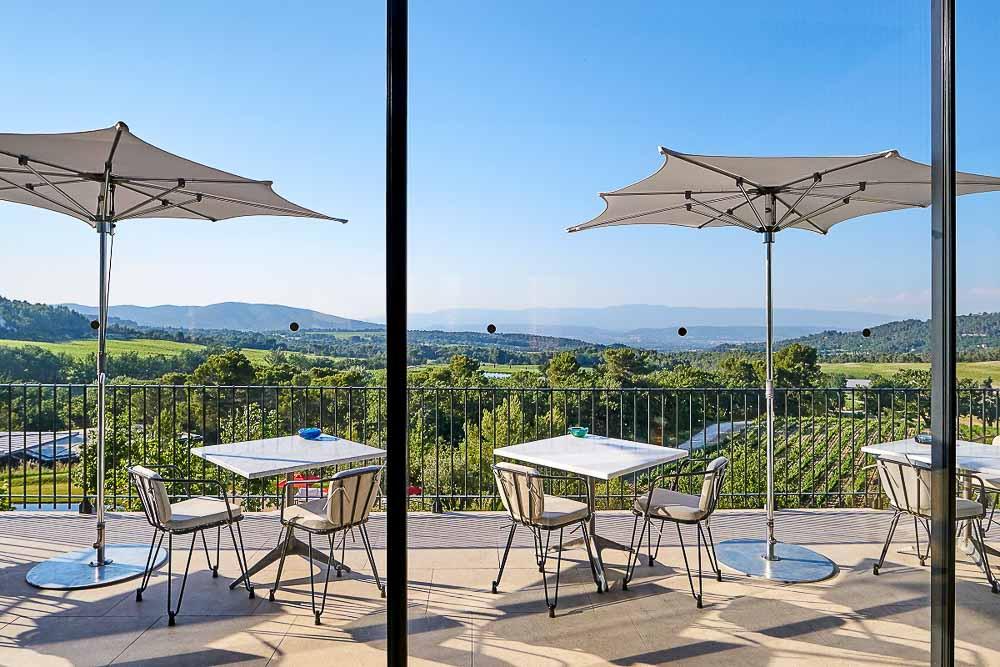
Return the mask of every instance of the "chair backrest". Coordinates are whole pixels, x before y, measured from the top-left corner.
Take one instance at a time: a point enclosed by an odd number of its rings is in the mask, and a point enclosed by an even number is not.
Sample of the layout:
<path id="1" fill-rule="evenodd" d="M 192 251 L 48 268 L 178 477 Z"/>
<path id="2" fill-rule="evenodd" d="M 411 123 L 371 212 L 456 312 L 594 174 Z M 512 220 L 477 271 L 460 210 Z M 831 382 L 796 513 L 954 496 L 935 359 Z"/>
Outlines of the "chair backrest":
<path id="1" fill-rule="evenodd" d="M 366 522 L 377 496 L 384 466 L 374 465 L 342 471 L 333 476 L 328 488 L 326 511 L 328 521 L 341 528 L 346 528 Z"/>
<path id="2" fill-rule="evenodd" d="M 543 481 L 536 469 L 526 466 L 505 462 L 494 464 L 493 469 L 499 495 L 504 506 L 512 520 L 531 525 L 539 519 L 544 511 L 544 494 Z"/>
<path id="3" fill-rule="evenodd" d="M 994 445 L 1000 445 L 1000 435 L 996 435 L 992 440 L 991 444 Z"/>
<path id="4" fill-rule="evenodd" d="M 143 466 L 136 465 L 128 468 L 128 474 L 136 488 L 144 512 L 149 523 L 154 526 L 161 527 L 173 517 L 168 493 L 162 476 L 158 473 Z"/>
<path id="5" fill-rule="evenodd" d="M 931 510 L 931 498 L 929 476 L 926 471 L 908 462 L 899 462 L 880 458 L 876 463 L 883 492 L 887 495 L 891 503 L 899 509 L 906 512 L 927 515 Z"/>
<path id="6" fill-rule="evenodd" d="M 703 511 L 710 513 L 715 511 L 721 492 L 723 483 L 728 465 L 728 458 L 720 456 L 711 461 L 707 467 L 700 495 L 699 508 Z"/>

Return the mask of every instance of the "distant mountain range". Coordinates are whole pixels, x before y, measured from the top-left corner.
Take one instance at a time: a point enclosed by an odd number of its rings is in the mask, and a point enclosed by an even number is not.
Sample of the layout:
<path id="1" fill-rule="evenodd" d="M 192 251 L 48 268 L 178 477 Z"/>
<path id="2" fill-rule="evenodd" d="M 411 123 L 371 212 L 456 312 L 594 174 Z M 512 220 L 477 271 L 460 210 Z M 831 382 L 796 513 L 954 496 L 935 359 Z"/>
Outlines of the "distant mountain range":
<path id="1" fill-rule="evenodd" d="M 410 330 L 485 333 L 489 324 L 494 324 L 499 332 L 570 338 L 603 345 L 621 344 L 667 351 L 708 349 L 719 345 L 752 343 L 764 339 L 763 310 L 758 308 L 722 308 L 676 307 L 642 304 L 603 307 L 569 308 L 535 308 L 515 310 L 464 308 L 409 314 Z M 383 330 L 384 324 L 347 318 L 307 309 L 273 304 L 227 302 L 203 306 L 165 305 L 152 306 L 116 305 L 110 308 L 111 321 L 137 327 L 265 332 L 287 330 L 290 322 L 297 322 L 303 331 L 320 329 L 355 331 Z M 880 325 L 894 319 L 887 315 L 867 312 L 780 308 L 775 311 L 775 335 L 778 340 L 792 339 L 833 330 L 848 331 Z M 96 307 L 77 304 L 61 305 L 92 318 L 96 312 Z M 683 326 L 686 336 L 678 335 Z"/>
<path id="2" fill-rule="evenodd" d="M 109 317 L 124 323 L 130 323 L 143 327 L 193 329 L 220 329 L 262 332 L 267 331 L 287 330 L 291 322 L 297 322 L 302 330 L 318 329 L 356 331 L 381 330 L 383 325 L 331 315 L 312 310 L 273 304 L 255 304 L 239 302 L 227 302 L 202 306 L 159 305 L 155 306 L 117 305 L 109 308 Z M 61 304 L 70 309 L 91 317 L 97 313 L 96 307 L 77 304 Z"/>
<path id="3" fill-rule="evenodd" d="M 515 310 L 462 308 L 409 314 L 410 329 L 454 331 L 483 331 L 491 322 L 500 331 L 575 338 L 599 344 L 625 344 L 664 350 L 703 349 L 723 344 L 739 344 L 764 340 L 763 308 L 725 308 L 677 307 L 643 304 L 631 304 L 602 307 L 572 308 L 536 308 Z M 894 320 L 892 316 L 870 312 L 780 308 L 774 313 L 776 339 L 789 339 L 829 330 L 851 330 L 874 326 Z M 677 334 L 680 327 L 686 328 L 686 336 Z"/>

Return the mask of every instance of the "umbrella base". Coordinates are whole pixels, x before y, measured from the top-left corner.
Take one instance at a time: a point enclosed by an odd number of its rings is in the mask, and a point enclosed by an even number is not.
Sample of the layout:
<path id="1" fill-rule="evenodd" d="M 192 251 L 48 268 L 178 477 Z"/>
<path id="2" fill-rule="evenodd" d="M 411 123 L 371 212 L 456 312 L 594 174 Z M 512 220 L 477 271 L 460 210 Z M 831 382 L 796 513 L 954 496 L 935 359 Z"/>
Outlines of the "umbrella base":
<path id="1" fill-rule="evenodd" d="M 820 581 L 831 577 L 836 571 L 836 565 L 828 558 L 802 546 L 780 542 L 775 545 L 775 553 L 779 560 L 771 561 L 765 559 L 766 544 L 764 540 L 754 539 L 734 539 L 719 543 L 716 549 L 718 561 L 731 569 L 746 575 L 787 583 L 800 583 Z"/>
<path id="2" fill-rule="evenodd" d="M 102 566 L 92 565 L 97 552 L 92 548 L 62 554 L 34 566 L 26 575 L 26 580 L 29 584 L 38 588 L 54 590 L 75 590 L 105 586 L 141 576 L 145 570 L 150 548 L 148 544 L 117 544 L 106 546 L 106 558 L 111 562 Z M 154 558 L 151 567 L 155 569 L 164 563 L 167 555 L 165 550 L 160 549 Z"/>

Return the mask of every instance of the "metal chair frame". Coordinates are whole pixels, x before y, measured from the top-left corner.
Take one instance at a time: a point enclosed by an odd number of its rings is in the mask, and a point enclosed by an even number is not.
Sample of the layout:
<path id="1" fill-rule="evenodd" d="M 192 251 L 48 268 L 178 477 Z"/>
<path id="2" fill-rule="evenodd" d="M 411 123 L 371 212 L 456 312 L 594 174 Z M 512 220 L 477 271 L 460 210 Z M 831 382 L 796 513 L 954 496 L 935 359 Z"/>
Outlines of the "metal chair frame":
<path id="1" fill-rule="evenodd" d="M 892 480 L 888 472 L 890 465 L 898 466 L 901 479 L 904 466 L 913 469 L 917 477 L 915 505 L 910 502 L 909 493 L 904 483 L 901 488 L 902 498 L 897 494 L 896 484 L 892 483 L 883 484 L 887 489 L 891 508 L 895 511 L 877 564 L 873 564 L 873 574 L 877 576 L 882 568 L 899 521 L 905 515 L 913 516 L 916 553 L 922 567 L 930 555 L 930 517 L 922 515 L 919 510 L 921 506 L 921 489 L 924 485 L 923 475 L 929 471 L 925 466 L 918 465 L 907 457 L 907 462 L 896 461 L 879 458 L 876 463 L 863 469 L 877 468 L 884 475 L 884 479 Z M 959 530 L 962 523 L 968 523 L 972 529 L 972 542 L 980 558 L 979 565 L 984 572 L 993 593 L 1000 593 L 1000 582 L 995 577 L 989 564 L 988 551 L 985 547 L 985 531 L 983 527 L 983 521 L 987 513 L 987 492 L 982 478 L 976 475 L 959 471 L 955 471 L 956 478 L 965 480 L 970 484 L 978 487 L 980 503 L 982 507 L 981 513 L 977 516 L 955 520 Z M 921 552 L 920 547 L 918 525 L 923 525 L 928 535 L 928 545 L 926 550 Z"/>
<path id="2" fill-rule="evenodd" d="M 196 540 L 200 534 L 208 565 L 213 577 L 217 579 L 220 560 L 221 527 L 228 526 L 234 549 L 249 599 L 255 599 L 254 587 L 245 576 L 248 567 L 240 525 L 243 515 L 234 516 L 225 487 L 219 480 L 209 479 L 185 478 L 180 476 L 180 470 L 175 466 L 167 464 L 142 466 L 153 471 L 168 470 L 178 476 L 167 478 L 161 476 L 157 481 L 168 487 L 168 497 L 176 497 L 180 494 L 169 494 L 170 486 L 176 484 L 186 487 L 186 496 L 190 498 L 192 485 L 200 485 L 203 489 L 210 487 L 216 490 L 218 498 L 224 501 L 227 515 L 226 519 L 190 528 L 177 529 L 164 524 L 153 510 L 155 504 L 150 497 L 148 488 L 140 481 L 140 476 L 129 467 L 128 475 L 136 489 L 146 520 L 154 529 L 143 575 L 136 593 L 136 601 L 141 602 L 151 579 L 155 554 L 159 552 L 165 535 L 167 539 L 167 596 L 168 626 L 174 626 L 181 607 Z M 173 572 L 172 568 L 173 536 L 191 534 L 191 541 L 176 605 L 172 605 Z M 213 565 L 204 531 L 213 528 L 217 529 L 215 561 Z"/>
<path id="3" fill-rule="evenodd" d="M 661 474 L 652 481 L 646 495 L 645 509 L 640 512 L 633 506 L 634 521 L 629 556 L 622 585 L 623 590 L 628 590 L 628 585 L 634 575 L 634 571 L 641 558 L 642 537 L 647 537 L 648 566 L 653 567 L 661 545 L 664 522 L 672 522 L 676 526 L 690 589 L 698 608 L 703 608 L 703 589 L 702 550 L 703 546 L 717 581 L 722 582 L 722 574 L 715 551 L 714 538 L 711 531 L 710 518 L 716 509 L 728 466 L 728 462 L 713 470 L 704 469 L 686 472 L 681 471 Z M 657 516 L 650 514 L 654 490 L 661 487 L 676 492 L 681 478 L 702 478 L 711 477 L 711 488 L 708 508 L 704 517 L 694 520 Z M 685 542 L 681 529 L 681 525 L 696 525 L 698 580 L 698 590 L 696 594 Z M 660 526 L 655 551 L 652 546 L 652 524 L 653 520 L 660 521 Z M 636 537 L 640 518 L 644 521 L 637 542 Z M 666 480 L 672 480 L 670 485 L 660 485 Z M 637 501 L 641 494 L 636 494 Z"/>
<path id="4" fill-rule="evenodd" d="M 498 491 L 507 501 L 507 508 L 517 507 L 522 518 L 516 518 L 513 511 L 508 512 L 511 524 L 504 551 L 501 560 L 497 577 L 492 583 L 491 588 L 492 593 L 497 594 L 517 526 L 522 525 L 532 533 L 535 559 L 542 577 L 546 604 L 550 618 L 554 618 L 558 601 L 564 533 L 565 528 L 580 523 L 593 577 L 600 593 L 602 589 L 591 543 L 589 523 L 593 513 L 593 500 L 588 482 L 580 475 L 564 475 L 558 476 L 535 473 L 531 474 L 525 472 L 507 469 L 492 465 L 495 478 L 499 475 L 498 470 L 506 474 L 525 477 L 531 490 L 531 480 L 565 482 L 575 482 L 583 491 L 579 495 L 586 496 L 588 512 L 584 519 L 575 518 L 562 524 L 544 525 L 533 522 L 530 517 L 535 515 L 535 505 L 540 499 L 536 498 L 537 493 L 531 493 L 528 498 L 528 512 L 526 518 L 520 508 L 523 508 L 520 486 L 516 482 L 514 486 L 515 499 L 510 498 L 504 485 L 498 482 Z M 545 566 L 549 557 L 552 532 L 559 530 L 559 542 L 557 548 L 557 559 L 553 594 L 550 599 L 549 586 Z M 546 534 L 543 542 L 543 530 Z"/>
<path id="5" fill-rule="evenodd" d="M 269 592 L 269 600 L 273 601 L 280 583 L 286 556 L 294 539 L 294 530 L 301 530 L 307 533 L 310 554 L 313 550 L 313 535 L 326 536 L 330 555 L 327 561 L 321 602 L 318 609 L 316 603 L 316 590 L 312 562 L 309 566 L 310 588 L 310 601 L 315 625 L 321 625 L 321 615 L 325 611 L 331 567 L 335 568 L 338 578 L 342 577 L 343 562 L 346 551 L 347 532 L 352 533 L 357 528 L 367 555 L 375 583 L 382 598 L 386 598 L 386 591 L 379 575 L 366 525 L 370 517 L 369 513 L 380 485 L 380 480 L 384 467 L 380 466 L 374 473 L 375 477 L 364 502 L 369 511 L 364 513 L 364 518 L 357 521 L 350 521 L 333 528 L 312 528 L 285 518 L 286 494 L 282 494 L 280 504 L 280 519 L 282 527 L 278 540 L 283 546 L 276 576 L 273 586 Z M 336 476 L 296 483 L 308 486 L 328 484 L 335 481 L 340 482 L 365 473 L 368 468 L 356 468 Z M 341 558 L 339 563 L 334 557 L 336 547 L 335 539 L 338 532 L 342 533 L 341 538 Z M 350 517 L 356 516 L 359 505 L 357 493 L 351 500 Z M 338 494 L 348 494 L 342 485 L 326 497 L 327 502 L 331 502 Z M 305 502 L 313 502 L 317 498 L 307 498 Z"/>

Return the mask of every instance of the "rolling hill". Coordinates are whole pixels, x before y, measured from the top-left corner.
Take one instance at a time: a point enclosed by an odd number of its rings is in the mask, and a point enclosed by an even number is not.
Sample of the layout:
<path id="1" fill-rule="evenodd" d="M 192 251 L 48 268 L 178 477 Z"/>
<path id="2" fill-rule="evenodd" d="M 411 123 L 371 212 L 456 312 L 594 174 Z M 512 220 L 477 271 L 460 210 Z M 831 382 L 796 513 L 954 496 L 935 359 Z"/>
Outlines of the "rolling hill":
<path id="1" fill-rule="evenodd" d="M 274 304 L 256 304 L 240 302 L 226 302 L 202 306 L 164 305 L 153 306 L 112 305 L 108 314 L 114 319 L 144 327 L 181 329 L 253 331 L 257 332 L 287 330 L 291 322 L 297 322 L 303 330 L 317 330 L 369 331 L 383 329 L 382 325 L 337 316 L 306 309 Z M 69 309 L 92 317 L 96 312 L 96 307 L 77 304 L 62 304 Z"/>
<path id="2" fill-rule="evenodd" d="M 824 356 L 859 356 L 869 358 L 905 355 L 926 356 L 929 350 L 929 320 L 908 319 L 870 327 L 870 336 L 864 337 L 861 331 L 826 331 L 788 340 L 783 343 L 797 342 L 814 347 Z M 957 316 L 959 353 L 968 356 L 979 350 L 986 351 L 1000 348 L 1000 313 L 981 313 Z"/>

